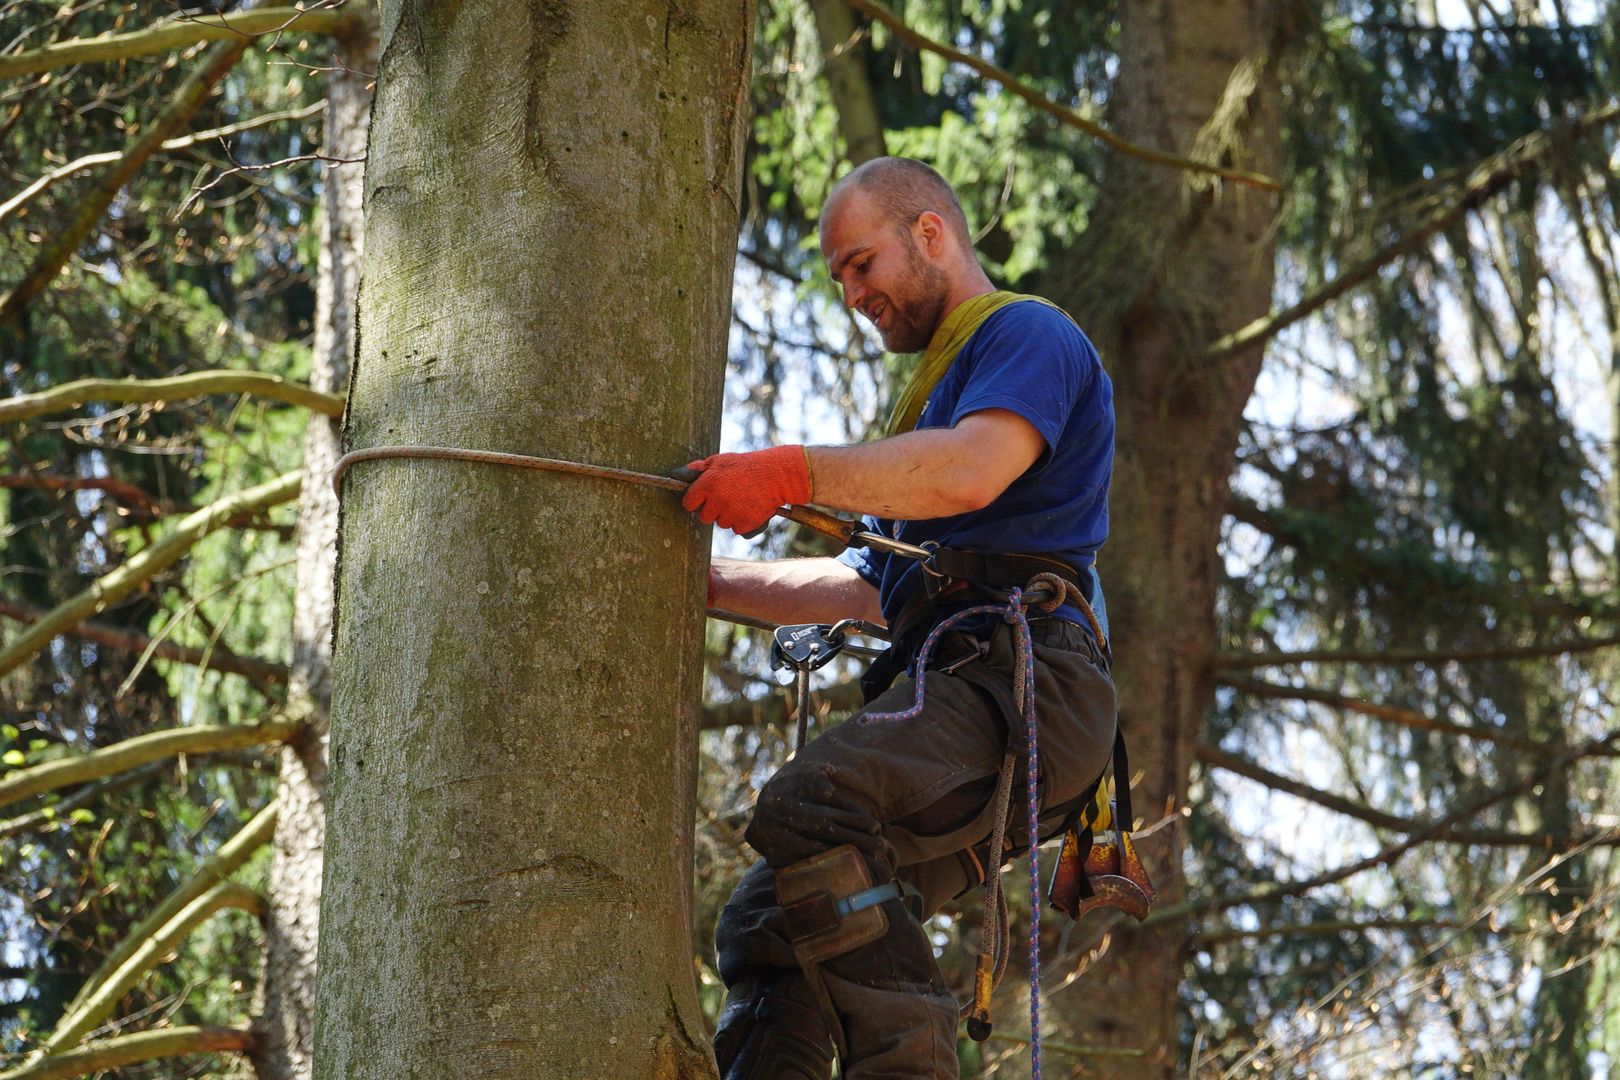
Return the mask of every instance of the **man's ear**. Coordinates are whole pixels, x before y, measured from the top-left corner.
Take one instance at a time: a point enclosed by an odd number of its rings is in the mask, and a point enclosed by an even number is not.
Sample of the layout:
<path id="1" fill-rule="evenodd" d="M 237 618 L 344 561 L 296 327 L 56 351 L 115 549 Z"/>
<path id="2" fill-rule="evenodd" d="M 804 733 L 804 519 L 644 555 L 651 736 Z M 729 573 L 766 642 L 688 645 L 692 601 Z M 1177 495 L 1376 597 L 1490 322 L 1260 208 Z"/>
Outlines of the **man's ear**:
<path id="1" fill-rule="evenodd" d="M 944 253 L 946 232 L 945 224 L 941 216 L 932 211 L 924 211 L 919 216 L 913 227 L 919 246 L 930 255 L 937 257 Z"/>

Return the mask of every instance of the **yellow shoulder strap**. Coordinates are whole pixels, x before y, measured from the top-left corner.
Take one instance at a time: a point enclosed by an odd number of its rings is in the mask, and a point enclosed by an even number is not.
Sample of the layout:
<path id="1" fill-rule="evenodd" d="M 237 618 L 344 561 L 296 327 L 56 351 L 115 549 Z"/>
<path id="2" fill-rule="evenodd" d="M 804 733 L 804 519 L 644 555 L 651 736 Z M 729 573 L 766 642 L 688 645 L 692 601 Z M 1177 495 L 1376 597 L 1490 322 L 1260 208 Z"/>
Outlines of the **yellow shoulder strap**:
<path id="1" fill-rule="evenodd" d="M 996 291 L 977 296 L 963 302 L 950 312 L 935 331 L 917 367 L 900 393 L 885 429 L 884 436 L 889 437 L 914 430 L 931 393 L 971 337 L 990 315 L 1011 303 L 1032 300 L 1061 311 L 1056 305 L 1040 297 L 1006 291 Z"/>

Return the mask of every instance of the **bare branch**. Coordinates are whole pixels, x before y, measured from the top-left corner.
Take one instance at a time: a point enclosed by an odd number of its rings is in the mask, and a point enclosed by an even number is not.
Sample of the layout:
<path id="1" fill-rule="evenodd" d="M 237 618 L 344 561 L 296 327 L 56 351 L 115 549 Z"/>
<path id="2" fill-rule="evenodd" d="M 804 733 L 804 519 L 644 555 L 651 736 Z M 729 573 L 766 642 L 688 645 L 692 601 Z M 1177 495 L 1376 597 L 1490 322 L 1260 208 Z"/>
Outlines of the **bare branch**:
<path id="1" fill-rule="evenodd" d="M 194 1054 L 222 1052 L 249 1053 L 254 1043 L 250 1029 L 245 1026 L 182 1026 L 173 1028 L 143 1032 L 95 1042 L 67 1053 L 44 1059 L 0 1075 L 0 1080 L 67 1080 L 142 1062 Z"/>
<path id="2" fill-rule="evenodd" d="M 0 402 L 0 422 L 16 421 L 70 409 L 89 402 L 144 403 L 154 402 L 175 403 L 213 394 L 248 393 L 307 408 L 320 414 L 336 418 L 342 416 L 344 401 L 341 395 L 322 392 L 283 377 L 262 372 L 222 369 L 200 371 L 164 378 L 141 380 L 86 379 L 64 384 L 36 393 L 21 395 Z"/>
<path id="3" fill-rule="evenodd" d="M 236 515 L 259 510 L 295 499 L 301 486 L 301 473 L 295 472 L 227 497 L 184 517 L 170 534 L 143 550 L 72 598 L 64 601 L 26 629 L 0 651 L 0 675 L 15 669 L 42 649 L 57 635 L 66 633 L 91 616 L 98 613 L 183 557 L 192 546 Z"/>
<path id="4" fill-rule="evenodd" d="M 138 947 L 201 895 L 234 872 L 250 857 L 273 838 L 279 806 L 278 801 L 272 801 L 208 859 L 190 879 L 177 888 L 145 919 L 131 930 L 128 936 L 85 981 L 63 1015 L 78 1011 L 90 994 L 128 961 Z"/>
<path id="5" fill-rule="evenodd" d="M 205 185 L 193 189 L 173 214 L 173 218 L 179 219 L 192 204 L 204 194 L 234 174 L 266 171 L 292 164 L 315 161 L 331 165 L 355 164 L 364 162 L 364 157 L 340 158 L 314 153 L 280 159 L 274 162 L 252 165 L 237 164 L 233 158 L 234 167 L 221 172 Z"/>
<path id="6" fill-rule="evenodd" d="M 50 761 L 33 767 L 11 770 L 0 778 L 0 807 L 29 797 L 122 772 L 153 761 L 182 754 L 200 754 L 287 741 L 295 737 L 303 728 L 301 721 L 281 719 L 250 725 L 199 725 L 164 730 L 134 737 L 75 757 Z"/>
<path id="7" fill-rule="evenodd" d="M 898 37 L 912 45 L 969 67 L 1039 110 L 1092 136 L 1117 151 L 1148 162 L 1215 176 L 1271 191 L 1281 191 L 1281 184 L 1272 178 L 1256 173 L 1228 168 L 1175 155 L 1136 144 L 1110 131 L 1071 108 L 1058 103 L 1024 83 L 1011 73 L 978 57 L 933 40 L 908 27 L 900 18 L 877 0 L 847 0 L 850 6 L 882 22 Z"/>
<path id="8" fill-rule="evenodd" d="M 73 1011 L 63 1017 L 56 1029 L 42 1044 L 41 1051 L 47 1055 L 59 1054 L 77 1044 L 111 1015 L 119 1002 L 168 955 L 174 952 L 196 926 L 223 908 L 243 910 L 258 918 L 263 914 L 263 899 L 257 892 L 242 884 L 220 881 L 189 903 L 162 926 L 137 943 L 127 959 Z"/>
<path id="9" fill-rule="evenodd" d="M 1416 250 L 1479 205 L 1537 167 L 1557 149 L 1620 118 L 1620 105 L 1612 105 L 1592 112 L 1556 130 L 1532 132 L 1476 166 L 1450 202 L 1391 243 L 1288 308 L 1256 320 L 1215 342 L 1205 354 L 1205 360 L 1217 361 L 1238 355 L 1264 342 L 1372 278 L 1385 265 Z"/>
<path id="10" fill-rule="evenodd" d="M 0 225 L 12 216 L 40 193 L 62 180 L 95 167 L 116 162 L 123 156 L 124 151 L 107 151 L 78 158 L 55 169 L 38 178 L 9 200 L 0 204 Z M 204 141 L 223 138 L 283 121 L 298 121 L 316 115 L 325 109 L 326 101 L 320 101 L 304 108 L 267 114 L 248 120 L 166 140 L 159 147 L 165 151 L 185 149 Z"/>
<path id="11" fill-rule="evenodd" d="M 1405 649 L 1362 650 L 1308 650 L 1287 652 L 1218 653 L 1211 664 L 1215 669 L 1234 670 L 1311 663 L 1341 663 L 1387 665 L 1470 663 L 1569 655 L 1620 646 L 1620 634 L 1598 638 L 1580 639 L 1557 643 L 1446 650 Z"/>
<path id="12" fill-rule="evenodd" d="M 215 40 L 244 46 L 257 36 L 288 31 L 341 36 L 352 27 L 358 15 L 354 11 L 322 7 L 303 10 L 292 7 L 271 7 L 225 14 L 191 15 L 139 31 L 56 43 L 42 48 L 0 56 L 0 78 L 16 77 L 83 63 L 124 60 L 179 50 L 204 41 Z"/>
<path id="13" fill-rule="evenodd" d="M 251 39 L 236 35 L 210 48 L 204 55 L 201 65 L 186 78 L 154 121 L 130 139 L 116 164 L 95 181 L 72 217 L 43 244 L 31 267 L 13 289 L 0 295 L 0 327 L 14 320 L 25 306 L 44 291 L 99 222 L 117 194 L 161 144 L 180 130 L 203 104 L 213 87 L 229 72 L 242 55 Z"/>

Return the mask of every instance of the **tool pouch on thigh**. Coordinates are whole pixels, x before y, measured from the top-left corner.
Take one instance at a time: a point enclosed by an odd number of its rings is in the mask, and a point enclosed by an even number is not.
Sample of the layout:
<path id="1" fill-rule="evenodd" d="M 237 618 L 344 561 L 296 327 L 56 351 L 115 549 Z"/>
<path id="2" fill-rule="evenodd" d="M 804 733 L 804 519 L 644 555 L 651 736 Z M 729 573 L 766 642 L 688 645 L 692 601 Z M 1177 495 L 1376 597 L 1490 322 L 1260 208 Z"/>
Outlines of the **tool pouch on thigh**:
<path id="1" fill-rule="evenodd" d="M 777 896 L 800 967 L 818 1000 L 842 1058 L 845 1053 L 841 1024 L 821 978 L 820 964 L 883 938 L 890 930 L 889 918 L 880 905 L 889 900 L 902 898 L 901 888 L 893 882 L 875 886 L 866 863 L 855 847 L 846 844 L 774 871 Z"/>

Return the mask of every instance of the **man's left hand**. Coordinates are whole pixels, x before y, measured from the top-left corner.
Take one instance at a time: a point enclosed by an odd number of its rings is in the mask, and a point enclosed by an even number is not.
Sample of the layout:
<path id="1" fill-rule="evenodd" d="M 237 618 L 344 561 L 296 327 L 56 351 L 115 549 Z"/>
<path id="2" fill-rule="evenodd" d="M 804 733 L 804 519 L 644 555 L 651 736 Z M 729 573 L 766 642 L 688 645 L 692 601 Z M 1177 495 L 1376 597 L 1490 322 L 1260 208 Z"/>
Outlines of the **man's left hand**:
<path id="1" fill-rule="evenodd" d="M 783 506 L 807 504 L 811 497 L 811 481 L 808 453 L 803 445 L 793 444 L 744 453 L 722 453 L 689 463 L 688 467 L 701 473 L 684 494 L 683 506 L 706 524 L 716 524 L 740 534 L 750 533 L 761 527 Z"/>

